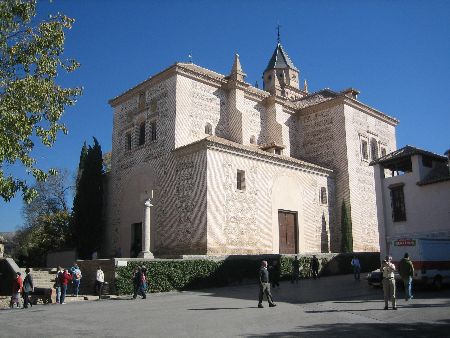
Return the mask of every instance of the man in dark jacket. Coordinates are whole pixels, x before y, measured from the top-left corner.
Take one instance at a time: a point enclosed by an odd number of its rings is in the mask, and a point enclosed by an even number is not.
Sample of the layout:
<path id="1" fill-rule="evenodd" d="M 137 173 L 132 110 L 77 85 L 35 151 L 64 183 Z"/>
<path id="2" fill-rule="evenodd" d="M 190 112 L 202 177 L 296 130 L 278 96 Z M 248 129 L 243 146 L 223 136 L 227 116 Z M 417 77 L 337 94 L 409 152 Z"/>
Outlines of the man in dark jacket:
<path id="1" fill-rule="evenodd" d="M 32 308 L 32 303 L 29 298 L 30 293 L 34 291 L 34 288 L 32 276 L 29 268 L 26 268 L 25 273 L 26 271 L 26 276 L 23 282 L 23 293 L 24 303 L 23 308 L 28 308 L 28 303 Z"/>
<path id="2" fill-rule="evenodd" d="M 411 291 L 412 287 L 412 280 L 414 273 L 414 268 L 413 264 L 409 258 L 409 254 L 405 252 L 404 258 L 400 261 L 399 266 L 399 273 L 401 277 L 404 284 L 405 296 L 405 300 L 408 301 L 408 300 L 413 298 Z"/>
<path id="3" fill-rule="evenodd" d="M 269 307 L 275 307 L 276 305 L 273 301 L 272 295 L 270 290 L 269 273 L 267 269 L 267 261 L 263 260 L 261 263 L 261 267 L 259 273 L 259 286 L 260 284 L 259 299 L 258 308 L 263 308 L 262 302 L 264 293 L 266 295 L 269 305 Z"/>

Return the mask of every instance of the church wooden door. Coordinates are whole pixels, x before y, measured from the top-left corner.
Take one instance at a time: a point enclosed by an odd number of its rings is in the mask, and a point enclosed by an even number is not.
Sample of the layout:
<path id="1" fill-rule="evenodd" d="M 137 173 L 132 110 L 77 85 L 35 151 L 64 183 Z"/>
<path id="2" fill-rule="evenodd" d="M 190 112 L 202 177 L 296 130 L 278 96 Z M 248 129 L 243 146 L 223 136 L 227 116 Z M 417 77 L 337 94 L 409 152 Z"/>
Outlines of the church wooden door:
<path id="1" fill-rule="evenodd" d="M 294 254 L 298 252 L 297 234 L 298 234 L 296 213 L 292 212 L 284 211 L 278 211 L 279 229 L 279 254 Z"/>

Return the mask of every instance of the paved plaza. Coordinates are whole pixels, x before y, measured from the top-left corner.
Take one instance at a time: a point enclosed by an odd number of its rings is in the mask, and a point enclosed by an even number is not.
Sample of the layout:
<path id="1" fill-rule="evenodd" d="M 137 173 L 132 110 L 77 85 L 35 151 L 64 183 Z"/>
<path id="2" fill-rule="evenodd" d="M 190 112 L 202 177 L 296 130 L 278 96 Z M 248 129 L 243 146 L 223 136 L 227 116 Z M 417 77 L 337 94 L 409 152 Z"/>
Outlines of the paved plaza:
<path id="1" fill-rule="evenodd" d="M 450 292 L 448 288 L 440 292 L 424 289 L 416 291 L 414 301 L 404 302 L 402 291 L 398 291 L 398 310 L 383 310 L 382 290 L 370 287 L 365 280 L 354 281 L 352 275 L 323 277 L 318 280 L 301 280 L 298 285 L 283 281 L 280 288 L 272 291 L 278 307 L 269 308 L 266 301 L 262 310 L 257 308 L 258 285 L 236 286 L 195 291 L 152 294 L 145 300 L 131 300 L 124 297 L 114 300 L 77 302 L 64 305 L 39 305 L 27 310 L 0 310 L 0 337 L 215 337 L 288 337 L 292 336 L 309 337 L 450 337 Z"/>

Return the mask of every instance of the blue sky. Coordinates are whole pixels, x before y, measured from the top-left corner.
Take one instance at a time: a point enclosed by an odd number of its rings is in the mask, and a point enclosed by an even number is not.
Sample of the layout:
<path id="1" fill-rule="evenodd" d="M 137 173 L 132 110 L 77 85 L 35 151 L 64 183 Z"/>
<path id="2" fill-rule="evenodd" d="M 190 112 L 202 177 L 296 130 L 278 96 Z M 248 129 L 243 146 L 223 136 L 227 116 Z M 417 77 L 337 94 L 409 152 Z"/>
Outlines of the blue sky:
<path id="1" fill-rule="evenodd" d="M 111 150 L 112 112 L 107 101 L 154 74 L 178 61 L 188 61 L 188 54 L 192 52 L 194 63 L 223 74 L 228 74 L 232 65 L 234 53 L 238 52 L 249 83 L 259 82 L 276 44 L 276 25 L 281 24 L 281 41 L 289 56 L 300 70 L 302 79 L 307 78 L 310 92 L 327 87 L 338 91 L 351 86 L 360 90 L 359 100 L 401 121 L 397 129 L 397 144 L 399 148 L 409 144 L 441 154 L 449 148 L 450 102 L 448 93 L 450 77 L 450 1 L 273 1 L 138 1 L 98 0 L 84 1 L 40 0 L 39 5 L 39 16 L 60 12 L 76 19 L 73 29 L 67 33 L 65 56 L 77 58 L 82 67 L 75 73 L 60 78 L 60 83 L 66 86 L 84 85 L 84 93 L 76 105 L 67 110 L 63 119 L 69 130 L 67 137 L 61 134 L 53 148 L 38 147 L 35 152 L 39 165 L 45 168 L 58 167 L 74 171 L 78 164 L 80 148 L 85 140 L 92 143 L 93 135 L 98 139 L 104 151 Z M 22 201 L 20 196 L 7 203 L 0 201 L 0 231 L 11 231 L 22 224 Z M 23 170 L 14 167 L 16 175 L 23 175 Z"/>

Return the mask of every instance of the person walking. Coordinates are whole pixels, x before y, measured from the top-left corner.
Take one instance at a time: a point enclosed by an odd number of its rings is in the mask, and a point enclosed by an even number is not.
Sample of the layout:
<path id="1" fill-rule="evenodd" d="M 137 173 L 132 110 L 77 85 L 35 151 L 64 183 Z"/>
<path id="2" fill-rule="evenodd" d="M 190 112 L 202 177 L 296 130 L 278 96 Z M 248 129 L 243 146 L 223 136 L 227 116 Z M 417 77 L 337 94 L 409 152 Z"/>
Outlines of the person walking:
<path id="1" fill-rule="evenodd" d="M 133 299 L 136 299 L 138 294 L 139 295 L 143 298 L 141 299 L 146 299 L 146 293 L 145 293 L 147 286 L 147 279 L 145 266 L 141 268 L 137 268 L 135 271 L 133 279 L 134 288 L 134 292 Z"/>
<path id="2" fill-rule="evenodd" d="M 412 293 L 412 281 L 414 274 L 414 268 L 413 264 L 410 259 L 408 253 L 404 253 L 404 258 L 400 261 L 399 266 L 399 273 L 402 279 L 404 285 L 405 297 L 405 301 L 407 301 L 413 298 Z"/>
<path id="3" fill-rule="evenodd" d="M 261 267 L 259 271 L 259 287 L 260 285 L 259 293 L 259 297 L 258 308 L 263 308 L 264 306 L 262 304 L 263 296 L 266 295 L 269 305 L 269 307 L 274 307 L 277 305 L 273 302 L 273 298 L 270 289 L 269 275 L 269 271 L 267 269 L 267 261 L 263 260 L 261 263 Z"/>
<path id="4" fill-rule="evenodd" d="M 291 279 L 291 283 L 294 283 L 294 280 L 296 284 L 298 284 L 299 278 L 299 270 L 300 266 L 299 261 L 297 256 L 296 255 L 294 259 L 292 262 L 292 270 Z"/>
<path id="5" fill-rule="evenodd" d="M 96 276 L 96 293 L 98 294 L 99 298 L 100 300 L 101 298 L 104 282 L 104 273 L 101 268 L 101 266 L 98 266 Z"/>
<path id="6" fill-rule="evenodd" d="M 388 310 L 388 302 L 390 298 L 393 310 L 397 310 L 396 303 L 396 299 L 395 280 L 394 273 L 396 268 L 392 261 L 392 257 L 386 256 L 385 260 L 383 260 L 381 267 L 381 271 L 383 275 L 383 281 L 382 279 L 385 306 L 383 310 Z"/>
<path id="7" fill-rule="evenodd" d="M 66 268 L 60 276 L 61 292 L 60 300 L 60 304 L 64 305 L 65 304 L 65 299 L 67 291 L 68 283 L 72 280 L 72 276 Z"/>
<path id="8" fill-rule="evenodd" d="M 276 286 L 280 287 L 279 281 L 280 277 L 280 266 L 277 260 L 274 260 L 272 263 L 271 267 L 268 269 L 270 270 L 269 273 L 271 284 L 271 285 L 274 289 Z"/>
<path id="9" fill-rule="evenodd" d="M 360 275 L 361 267 L 360 262 L 357 256 L 355 255 L 352 260 L 351 263 L 352 268 L 353 266 L 354 278 L 356 280 L 360 280 Z"/>
<path id="10" fill-rule="evenodd" d="M 315 255 L 314 254 L 311 260 L 310 267 L 312 272 L 312 276 L 314 279 L 319 278 L 319 265 L 320 265 L 319 261 Z"/>
<path id="11" fill-rule="evenodd" d="M 134 287 L 133 299 L 136 299 L 138 294 L 141 277 L 141 272 L 140 267 L 137 267 L 134 272 L 133 277 L 133 289 Z"/>
<path id="12" fill-rule="evenodd" d="M 79 291 L 82 275 L 81 270 L 78 266 L 77 263 L 74 263 L 74 265 L 71 269 L 72 276 L 72 280 L 73 286 L 72 295 L 78 297 L 79 293 Z"/>
<path id="13" fill-rule="evenodd" d="M 61 276 L 63 272 L 62 267 L 60 266 L 58 266 L 56 274 L 54 286 L 56 293 L 56 303 L 58 304 L 60 303 L 61 295 Z"/>
<path id="14" fill-rule="evenodd" d="M 29 298 L 30 293 L 34 291 L 33 279 L 29 268 L 27 267 L 25 271 L 26 273 L 25 280 L 24 278 L 23 285 L 23 295 L 24 301 L 23 308 L 28 308 L 28 303 L 32 308 L 32 303 Z"/>
<path id="15" fill-rule="evenodd" d="M 12 290 L 12 294 L 10 302 L 10 308 L 14 308 L 14 305 L 16 305 L 18 309 L 20 306 L 20 293 L 22 292 L 23 286 L 23 281 L 21 276 L 21 272 L 16 272 L 16 277 L 13 281 Z"/>

